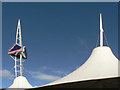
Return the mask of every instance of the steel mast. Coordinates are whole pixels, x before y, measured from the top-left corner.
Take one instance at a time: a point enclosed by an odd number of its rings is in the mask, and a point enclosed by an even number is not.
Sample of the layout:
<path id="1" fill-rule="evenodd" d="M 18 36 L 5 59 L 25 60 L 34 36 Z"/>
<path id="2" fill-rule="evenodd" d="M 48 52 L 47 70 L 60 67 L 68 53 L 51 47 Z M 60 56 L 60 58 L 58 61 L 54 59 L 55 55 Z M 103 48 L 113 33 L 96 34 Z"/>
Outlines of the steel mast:
<path id="1" fill-rule="evenodd" d="M 20 20 L 19 18 L 18 23 L 16 35 L 16 44 L 17 44 L 22 47 L 22 42 L 21 29 Z M 20 53 L 20 57 L 19 62 L 20 62 L 18 66 L 21 68 L 19 69 L 21 70 L 17 71 L 17 64 L 15 67 L 15 71 L 20 73 L 21 77 L 23 74 L 23 70 L 22 57 L 22 53 Z M 15 55 L 15 64 L 17 61 L 16 59 L 17 59 Z"/>
<path id="2" fill-rule="evenodd" d="M 18 22 L 16 36 L 16 41 L 12 48 L 9 50 L 8 54 L 13 58 L 15 62 L 15 67 L 14 65 L 15 71 L 15 77 L 20 76 L 24 75 L 23 74 L 23 63 L 22 65 L 23 60 L 21 59 L 27 59 L 26 52 L 26 47 L 24 46 L 22 46 L 22 42 L 21 29 L 20 20 L 19 18 Z"/>
<path id="3" fill-rule="evenodd" d="M 100 47 L 104 46 L 103 45 L 103 32 L 104 32 L 102 24 L 102 14 L 100 12 Z"/>

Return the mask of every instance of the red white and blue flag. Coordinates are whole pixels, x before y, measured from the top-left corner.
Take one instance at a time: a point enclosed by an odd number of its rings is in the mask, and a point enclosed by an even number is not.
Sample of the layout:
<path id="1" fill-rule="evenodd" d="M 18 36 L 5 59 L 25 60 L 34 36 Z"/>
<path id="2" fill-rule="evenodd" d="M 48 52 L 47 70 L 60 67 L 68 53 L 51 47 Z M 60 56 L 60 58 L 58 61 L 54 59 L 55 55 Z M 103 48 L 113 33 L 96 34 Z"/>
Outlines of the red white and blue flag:
<path id="1" fill-rule="evenodd" d="M 25 45 L 24 47 L 22 47 L 17 44 L 16 44 L 9 50 L 8 54 L 12 56 L 17 56 L 15 57 L 20 58 L 20 53 L 22 53 L 22 57 L 25 59 L 27 59 L 26 49 Z"/>

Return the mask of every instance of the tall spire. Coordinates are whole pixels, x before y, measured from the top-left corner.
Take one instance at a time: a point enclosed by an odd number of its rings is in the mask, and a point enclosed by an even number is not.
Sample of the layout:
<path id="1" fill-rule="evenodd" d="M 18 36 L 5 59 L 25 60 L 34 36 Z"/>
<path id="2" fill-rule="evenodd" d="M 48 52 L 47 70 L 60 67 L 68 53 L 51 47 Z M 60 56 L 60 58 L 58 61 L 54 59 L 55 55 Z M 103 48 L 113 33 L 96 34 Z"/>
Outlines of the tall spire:
<path id="1" fill-rule="evenodd" d="M 20 44 L 18 45 L 22 46 L 22 42 L 21 31 L 20 19 L 19 18 L 18 23 L 16 35 L 16 44 Z"/>
<path id="2" fill-rule="evenodd" d="M 20 23 L 20 18 L 18 21 L 17 28 L 16 37 L 16 41 L 12 48 L 10 48 L 8 53 L 12 58 L 13 60 L 14 58 L 15 63 L 15 67 L 14 65 L 15 71 L 15 78 L 13 84 L 8 88 L 31 88 L 32 87 L 27 80 L 23 75 L 23 58 L 24 60 L 27 59 L 26 46 L 23 46 L 22 43 L 21 26 Z"/>
<path id="3" fill-rule="evenodd" d="M 26 51 L 26 47 L 24 46 L 22 46 L 22 40 L 21 29 L 20 20 L 19 18 L 18 22 L 16 36 L 16 41 L 12 48 L 9 50 L 8 54 L 13 58 L 15 62 L 15 67 L 14 65 L 15 71 L 15 76 L 17 77 L 18 76 L 22 76 L 23 74 L 23 64 L 21 63 L 23 63 L 22 59 L 27 59 Z"/>
<path id="4" fill-rule="evenodd" d="M 104 32 L 102 24 L 102 14 L 100 12 L 100 47 L 104 46 L 103 45 L 103 32 Z"/>
<path id="5" fill-rule="evenodd" d="M 22 47 L 22 42 L 21 29 L 20 20 L 19 18 L 18 23 L 16 35 L 16 44 L 17 44 Z M 23 71 L 22 58 L 22 54 L 20 54 L 20 60 L 19 58 L 20 62 L 19 64 L 21 65 L 19 65 L 20 69 L 20 72 L 19 70 L 21 77 L 23 73 Z M 16 62 L 16 58 L 15 56 L 15 60 Z M 17 70 L 17 65 L 16 68 Z"/>

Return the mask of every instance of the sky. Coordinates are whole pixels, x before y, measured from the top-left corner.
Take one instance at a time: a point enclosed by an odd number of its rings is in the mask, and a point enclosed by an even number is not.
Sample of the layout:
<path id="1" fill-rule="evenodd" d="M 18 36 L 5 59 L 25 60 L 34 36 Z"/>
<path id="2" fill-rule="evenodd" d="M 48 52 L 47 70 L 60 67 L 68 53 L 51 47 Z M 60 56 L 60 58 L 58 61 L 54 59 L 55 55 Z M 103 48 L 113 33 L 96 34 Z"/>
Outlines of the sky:
<path id="1" fill-rule="evenodd" d="M 28 59 L 23 63 L 24 67 L 23 75 L 26 77 L 32 86 L 40 86 L 51 82 L 63 77 L 72 72 L 82 65 L 89 57 L 92 51 L 96 46 L 96 42 L 98 47 L 99 46 L 99 42 L 97 42 L 99 33 L 99 14 L 102 13 L 103 17 L 103 26 L 109 45 L 111 48 L 116 57 L 118 57 L 118 3 L 113 2 L 111 3 L 96 3 L 90 2 L 92 3 L 85 2 L 87 3 L 77 2 L 42 2 L 32 3 L 34 2 L 28 3 L 22 3 L 18 2 L 16 3 L 8 2 L 10 3 L 4 2 L 2 5 L 2 70 L 0 70 L 3 74 L 2 79 L 2 87 L 5 88 L 9 87 L 13 82 L 14 78 L 14 60 L 8 55 L 8 51 L 12 46 L 15 42 L 15 38 L 17 26 L 18 19 L 20 18 L 21 22 L 22 36 L 23 45 L 26 45 Z M 104 45 L 106 45 L 105 38 L 104 40 Z"/>

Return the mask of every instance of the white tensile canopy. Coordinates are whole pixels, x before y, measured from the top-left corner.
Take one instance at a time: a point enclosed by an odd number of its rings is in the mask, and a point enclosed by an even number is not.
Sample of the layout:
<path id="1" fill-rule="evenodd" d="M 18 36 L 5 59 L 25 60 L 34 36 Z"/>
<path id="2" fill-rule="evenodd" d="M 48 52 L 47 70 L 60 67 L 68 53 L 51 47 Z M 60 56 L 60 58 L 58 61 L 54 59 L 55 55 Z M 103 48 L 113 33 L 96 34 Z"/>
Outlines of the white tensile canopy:
<path id="1" fill-rule="evenodd" d="M 13 84 L 8 88 L 32 88 L 32 87 L 26 78 L 22 76 L 19 76 L 15 78 Z"/>
<path id="2" fill-rule="evenodd" d="M 109 47 L 104 46 L 102 47 L 98 47 L 93 50 L 92 53 L 86 62 L 80 67 L 76 70 L 70 74 L 64 77 L 63 78 L 56 81 L 48 84 L 44 86 L 53 85 L 65 83 L 73 82 L 82 81 L 89 80 L 102 79 L 107 78 L 118 77 L 118 65 L 119 61 L 114 55 Z"/>
<path id="3" fill-rule="evenodd" d="M 103 79 L 110 78 L 119 77 L 118 72 L 118 65 L 120 62 L 114 55 L 112 52 L 113 51 L 109 48 L 111 47 L 103 46 L 103 33 L 104 31 L 102 25 L 102 16 L 100 13 L 100 46 L 95 48 L 92 52 L 90 56 L 86 62 L 76 70 L 70 74 L 60 79 L 48 84 L 42 86 L 40 87 L 46 86 L 60 84 L 62 84 L 72 82 L 70 83 L 74 82 L 83 81 L 90 80 Z"/>

